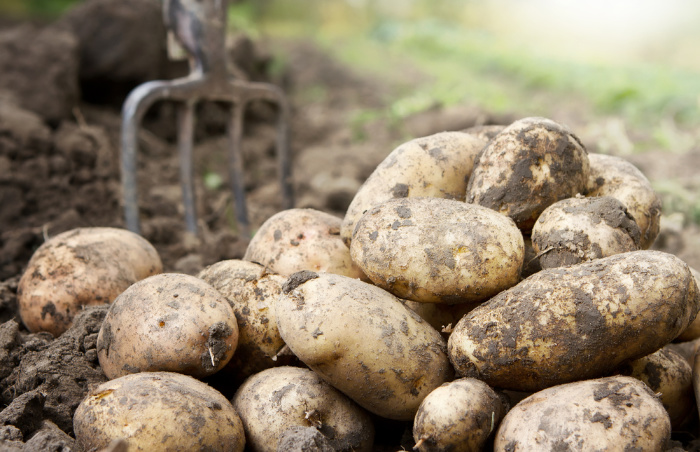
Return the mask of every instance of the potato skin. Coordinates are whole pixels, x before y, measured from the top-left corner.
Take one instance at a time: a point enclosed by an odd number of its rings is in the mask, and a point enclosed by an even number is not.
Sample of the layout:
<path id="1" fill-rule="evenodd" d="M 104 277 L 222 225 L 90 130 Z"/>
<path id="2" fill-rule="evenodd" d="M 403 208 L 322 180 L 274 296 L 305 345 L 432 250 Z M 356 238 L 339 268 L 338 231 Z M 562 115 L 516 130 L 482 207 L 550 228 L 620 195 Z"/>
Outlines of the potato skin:
<path id="1" fill-rule="evenodd" d="M 545 118 L 532 117 L 518 120 L 507 127 L 490 141 L 477 158 L 467 187 L 466 198 L 467 202 L 484 206 L 511 217 L 523 232 L 530 232 L 537 218 L 544 209 L 555 202 L 586 191 L 589 174 L 588 155 L 580 140 L 564 126 Z"/>
<path id="2" fill-rule="evenodd" d="M 497 295 L 462 318 L 449 338 L 448 346 L 450 357 L 458 375 L 478 378 L 495 387 L 520 391 L 535 391 L 557 384 L 609 374 L 625 361 L 642 357 L 657 350 L 669 342 L 682 331 L 697 314 L 700 302 L 697 285 L 686 263 L 671 254 L 646 250 L 620 254 L 573 266 L 542 270 L 514 287 Z"/>
<path id="3" fill-rule="evenodd" d="M 243 452 L 245 443 L 245 435 L 240 418 L 231 404 L 222 394 L 204 383 L 186 375 L 167 372 L 144 372 L 128 375 L 106 382 L 91 390 L 75 411 L 74 429 L 77 442 L 82 446 L 82 450 L 100 450 L 107 447 L 113 440 L 123 438 L 127 441 L 129 450 L 150 451 L 162 450 L 175 451 L 207 450 Z"/>
<path id="4" fill-rule="evenodd" d="M 205 281 L 190 275 L 165 273 L 147 278 L 131 286 L 116 298 L 111 306 L 104 320 L 97 339 L 97 351 L 100 365 L 106 376 L 111 379 L 132 373 L 148 371 L 169 371 L 182 373 L 201 378 L 215 373 L 226 365 L 233 355 L 238 342 L 238 328 L 234 312 L 225 298 Z"/>
<path id="5" fill-rule="evenodd" d="M 341 220 L 333 215 L 313 209 L 289 209 L 277 213 L 264 222 L 251 240 L 242 260 L 258 263 L 281 275 L 287 276 L 302 270 L 329 272 L 356 278 L 363 278 L 364 274 L 352 260 L 348 248 L 339 237 Z"/>
<path id="6" fill-rule="evenodd" d="M 619 200 L 627 207 L 628 211 L 638 224 L 641 232 L 641 249 L 648 249 L 653 243 L 659 232 L 662 203 L 659 196 L 653 189 L 647 178 L 631 163 L 620 157 L 591 153 L 589 157 L 590 169 L 588 184 L 588 196 L 611 196 Z"/>
<path id="7" fill-rule="evenodd" d="M 57 337 L 69 328 L 75 315 L 85 306 L 108 304 L 130 285 L 144 278 L 162 272 L 162 262 L 155 248 L 139 235 L 126 230 L 115 228 L 96 227 L 74 229 L 55 236 L 40 246 L 32 256 L 18 286 L 19 313 L 25 326 L 32 332 L 47 331 Z"/>
<path id="8" fill-rule="evenodd" d="M 536 393 L 520 402 L 507 413 L 495 436 L 494 451 L 561 450 L 573 451 L 596 450 L 619 450 L 664 451 L 671 434 L 671 427 L 668 415 L 654 394 L 644 383 L 631 377 L 615 376 L 560 385 Z"/>
<path id="9" fill-rule="evenodd" d="M 355 279 L 327 273 L 300 272 L 291 276 L 275 306 L 280 334 L 294 354 L 313 370 L 364 408 L 380 416 L 397 420 L 411 420 L 424 397 L 435 388 L 452 378 L 453 372 L 446 354 L 445 341 L 439 333 L 392 295 L 382 289 Z"/>
<path id="10" fill-rule="evenodd" d="M 522 233 L 509 218 L 485 207 L 439 198 L 408 198 L 390 200 L 371 209 L 357 222 L 351 245 L 351 256 L 372 282 L 399 297 L 419 302 L 446 303 L 450 304 L 480 302 L 519 282 L 524 256 L 524 243 Z"/>
<path id="11" fill-rule="evenodd" d="M 374 427 L 369 414 L 311 370 L 303 368 L 283 366 L 265 370 L 252 376 L 244 382 L 233 397 L 232 402 L 241 417 L 248 440 L 248 445 L 251 450 L 257 452 L 277 452 L 280 439 L 287 430 L 294 427 L 315 427 L 328 438 L 335 451 L 372 451 L 374 435 Z"/>
<path id="12" fill-rule="evenodd" d="M 700 315 L 695 317 L 695 319 L 691 323 L 676 339 L 676 341 L 681 342 L 686 342 L 695 340 L 700 338 Z M 700 272 L 691 267 L 690 269 L 692 274 L 699 286 L 700 286 Z"/>
<path id="13" fill-rule="evenodd" d="M 342 222 L 341 237 L 348 246 L 351 241 L 355 225 L 365 211 L 383 202 L 396 198 L 419 197 L 431 197 L 460 200 L 464 202 L 466 187 L 477 155 L 486 143 L 484 139 L 464 132 L 443 132 L 429 136 L 417 138 L 402 144 L 393 150 L 378 166 L 357 192 L 350 205 Z"/>
<path id="14" fill-rule="evenodd" d="M 465 452 L 482 450 L 488 438 L 496 429 L 508 410 L 509 405 L 505 396 L 498 393 L 481 381 L 469 377 L 443 384 L 428 395 L 420 405 L 413 424 L 413 437 L 419 452 Z"/>

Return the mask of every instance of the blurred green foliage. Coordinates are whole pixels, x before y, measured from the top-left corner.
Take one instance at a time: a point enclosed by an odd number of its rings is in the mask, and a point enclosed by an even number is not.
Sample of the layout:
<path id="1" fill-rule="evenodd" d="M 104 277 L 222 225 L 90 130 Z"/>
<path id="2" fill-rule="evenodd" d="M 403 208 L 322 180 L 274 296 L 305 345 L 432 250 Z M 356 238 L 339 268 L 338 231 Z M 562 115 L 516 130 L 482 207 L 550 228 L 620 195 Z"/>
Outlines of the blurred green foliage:
<path id="1" fill-rule="evenodd" d="M 60 15 L 80 0 L 3 0 L 0 4 L 0 14 L 21 19 L 31 18 L 52 19 Z"/>

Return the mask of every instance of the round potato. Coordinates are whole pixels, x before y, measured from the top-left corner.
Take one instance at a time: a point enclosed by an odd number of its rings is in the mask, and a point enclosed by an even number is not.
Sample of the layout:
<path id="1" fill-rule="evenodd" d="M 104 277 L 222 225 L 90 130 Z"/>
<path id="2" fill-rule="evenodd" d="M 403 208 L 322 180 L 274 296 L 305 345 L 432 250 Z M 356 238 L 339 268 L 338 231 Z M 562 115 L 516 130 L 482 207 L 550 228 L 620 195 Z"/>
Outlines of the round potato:
<path id="1" fill-rule="evenodd" d="M 589 157 L 590 169 L 588 184 L 588 196 L 611 196 L 619 200 L 627 207 L 628 211 L 638 224 L 641 232 L 641 240 L 640 244 L 642 249 L 648 249 L 653 243 L 659 233 L 661 210 L 661 199 L 651 186 L 647 178 L 631 163 L 620 157 L 591 153 Z"/>
<path id="2" fill-rule="evenodd" d="M 74 430 L 77 441 L 85 451 L 105 449 L 113 440 L 126 439 L 129 451 L 189 451 L 198 450 L 243 452 L 245 444 L 245 435 L 240 418 L 231 404 L 222 394 L 204 383 L 189 376 L 171 372 L 142 372 L 121 377 L 102 384 L 90 391 L 78 407 L 74 416 Z"/>
<path id="3" fill-rule="evenodd" d="M 589 176 L 588 155 L 580 140 L 565 127 L 549 119 L 533 117 L 519 120 L 510 125 L 492 139 L 477 158 L 468 184 L 466 201 L 484 206 L 511 217 L 524 232 L 529 232 L 540 214 L 547 207 L 557 201 L 585 193 Z"/>
<path id="4" fill-rule="evenodd" d="M 524 243 L 522 233 L 509 218 L 487 208 L 458 201 L 436 198 L 408 198 L 390 200 L 369 210 L 357 223 L 351 244 L 351 256 L 372 282 L 399 297 L 421 302 L 458 304 L 482 301 L 519 282 L 524 256 Z"/>
<path id="5" fill-rule="evenodd" d="M 355 278 L 363 278 L 364 274 L 351 259 L 349 250 L 339 236 L 341 220 L 333 215 L 313 209 L 289 209 L 278 213 L 266 220 L 251 240 L 244 256 L 244 260 L 258 263 L 281 275 L 288 276 L 296 272 L 304 270 L 335 273 Z"/>
<path id="6" fill-rule="evenodd" d="M 422 402 L 415 417 L 413 428 L 413 437 L 416 442 L 414 449 L 423 452 L 440 452 L 444 451 L 459 452 L 481 451 L 488 438 L 496 429 L 509 408 L 506 397 L 497 393 L 485 383 L 475 379 L 465 378 L 446 383 L 431 392 Z"/>
<path id="7" fill-rule="evenodd" d="M 342 222 L 341 235 L 346 244 L 350 243 L 356 223 L 367 210 L 390 199 L 412 197 L 431 197 L 464 200 L 467 182 L 472 171 L 476 156 L 486 144 L 486 140 L 478 138 L 471 134 L 460 132 L 442 132 L 430 136 L 414 139 L 403 144 L 394 149 L 362 185 L 353 199 Z"/>
<path id="8" fill-rule="evenodd" d="M 451 360 L 459 375 L 481 379 L 493 387 L 522 391 L 536 391 L 553 385 L 611 374 L 622 362 L 650 354 L 662 347 L 683 331 L 698 312 L 700 300 L 697 285 L 686 263 L 671 254 L 646 250 L 620 254 L 573 266 L 542 270 L 526 279 L 516 286 L 497 295 L 463 317 L 450 336 L 448 346 Z"/>
<path id="9" fill-rule="evenodd" d="M 671 428 L 669 417 L 656 396 L 644 383 L 632 377 L 617 376 L 560 385 L 536 393 L 520 402 L 507 413 L 495 436 L 494 451 L 502 452 L 509 451 L 543 450 L 580 451 L 587 450 L 664 451 L 670 438 Z"/>
<path id="10" fill-rule="evenodd" d="M 217 291 L 203 280 L 190 275 L 165 273 L 147 278 L 131 286 L 115 299 L 105 317 L 97 339 L 97 351 L 101 369 L 110 380 L 131 373 L 150 371 L 169 371 L 182 373 L 201 378 L 215 373 L 226 365 L 233 355 L 238 342 L 238 328 L 235 315 L 227 300 Z"/>
<path id="11" fill-rule="evenodd" d="M 96 227 L 75 229 L 60 234 L 45 242 L 35 251 L 18 285 L 18 300 L 20 317 L 30 332 L 46 331 L 57 337 L 69 328 L 75 315 L 85 306 L 108 304 L 130 285 L 144 278 L 162 272 L 161 260 L 155 248 L 140 236 L 129 231 L 115 228 Z"/>
<path id="12" fill-rule="evenodd" d="M 539 217 L 532 230 L 532 242 L 542 268 L 549 268 L 570 265 L 640 249 L 640 229 L 623 204 L 615 198 L 605 196 L 594 198 L 576 197 L 559 201 L 546 208 Z"/>
<path id="13" fill-rule="evenodd" d="M 382 289 L 355 279 L 327 273 L 300 272 L 291 276 L 275 306 L 279 331 L 288 346 L 296 356 L 330 383 L 367 410 L 386 418 L 398 420 L 411 420 L 424 397 L 435 388 L 452 378 L 453 374 L 446 352 L 444 339 L 438 332 L 392 295 Z"/>
<path id="14" fill-rule="evenodd" d="M 262 370 L 286 363 L 283 359 L 278 359 L 278 353 L 285 345 L 279 333 L 273 309 L 274 300 L 279 297 L 283 285 L 287 278 L 270 272 L 260 264 L 233 259 L 219 262 L 203 270 L 198 276 L 220 292 L 229 302 L 236 316 L 239 331 L 238 344 L 234 354 L 224 370 L 238 381 L 242 381 L 247 377 Z"/>
<path id="15" fill-rule="evenodd" d="M 314 427 L 329 440 L 335 451 L 371 451 L 373 445 L 374 427 L 369 414 L 311 370 L 303 368 L 283 366 L 265 370 L 252 376 L 241 385 L 232 400 L 234 407 L 240 415 L 247 435 L 249 448 L 256 452 L 276 452 L 281 438 L 286 431 L 295 427 Z"/>

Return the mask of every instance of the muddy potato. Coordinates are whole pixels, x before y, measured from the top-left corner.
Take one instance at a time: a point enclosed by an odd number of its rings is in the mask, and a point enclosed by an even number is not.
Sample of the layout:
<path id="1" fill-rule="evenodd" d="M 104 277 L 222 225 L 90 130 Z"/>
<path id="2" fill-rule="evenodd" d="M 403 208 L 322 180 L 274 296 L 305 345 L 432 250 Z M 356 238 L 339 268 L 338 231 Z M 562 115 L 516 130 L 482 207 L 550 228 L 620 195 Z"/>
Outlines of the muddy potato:
<path id="1" fill-rule="evenodd" d="M 341 235 L 346 244 L 350 243 L 356 223 L 366 210 L 390 199 L 412 197 L 431 197 L 464 200 L 466 185 L 473 168 L 475 158 L 487 141 L 470 134 L 461 132 L 442 132 L 437 134 L 408 141 L 394 149 L 362 185 L 353 199 L 342 222 Z"/>
<path id="2" fill-rule="evenodd" d="M 283 364 L 284 360 L 278 359 L 277 354 L 285 345 L 279 333 L 273 309 L 274 300 L 280 295 L 282 287 L 287 278 L 277 274 L 268 272 L 266 268 L 256 263 L 233 259 L 219 262 L 208 267 L 197 275 L 220 292 L 229 302 L 236 316 L 239 331 L 238 344 L 234 354 L 224 370 L 234 376 L 240 382 L 246 377 L 265 369 Z"/>
<path id="3" fill-rule="evenodd" d="M 374 435 L 374 427 L 369 414 L 311 370 L 297 367 L 282 366 L 265 370 L 252 376 L 243 383 L 232 399 L 233 405 L 241 417 L 248 440 L 248 447 L 254 452 L 274 452 L 278 450 L 278 444 L 285 431 L 295 427 L 314 427 L 327 438 L 336 451 L 372 451 Z"/>
<path id="4" fill-rule="evenodd" d="M 620 157 L 593 153 L 589 154 L 590 170 L 588 185 L 588 196 L 611 196 L 619 200 L 627 207 L 628 211 L 638 224 L 641 232 L 641 249 L 648 249 L 653 243 L 659 233 L 661 210 L 661 199 L 651 186 L 647 178 L 631 163 Z"/>
<path id="5" fill-rule="evenodd" d="M 585 193 L 589 175 L 588 155 L 580 140 L 565 127 L 549 119 L 535 117 L 518 120 L 507 127 L 490 141 L 476 160 L 466 193 L 467 202 L 484 206 L 511 217 L 522 231 L 529 232 L 540 213 L 547 207 L 557 201 Z"/>
<path id="6" fill-rule="evenodd" d="M 162 265 L 159 255 L 153 246 L 140 236 L 129 231 L 115 228 L 96 227 L 75 229 L 60 234 L 45 242 L 35 251 L 19 283 L 18 290 L 19 313 L 23 322 L 31 332 L 47 331 L 57 337 L 69 328 L 75 315 L 85 306 L 107 304 L 133 283 L 162 271 Z"/>
<path id="7" fill-rule="evenodd" d="M 632 377 L 616 376 L 559 385 L 536 393 L 520 402 L 507 413 L 495 435 L 494 452 L 515 451 L 585 451 L 601 450 L 632 451 L 665 451 L 671 432 L 671 427 L 668 415 L 657 397 L 644 383 Z"/>
<path id="8" fill-rule="evenodd" d="M 415 417 L 413 428 L 413 437 L 416 442 L 414 449 L 423 452 L 460 452 L 481 451 L 489 437 L 496 429 L 509 408 L 506 397 L 498 393 L 480 380 L 465 378 L 446 383 L 431 392 L 422 402 Z"/>
<path id="9" fill-rule="evenodd" d="M 519 282 L 524 255 L 524 245 L 522 233 L 509 218 L 490 209 L 458 201 L 435 198 L 407 198 L 391 200 L 370 209 L 357 223 L 351 244 L 351 256 L 372 282 L 401 298 L 422 302 L 457 304 L 481 301 Z"/>
<path id="10" fill-rule="evenodd" d="M 640 249 L 640 229 L 623 204 L 615 198 L 605 196 L 593 198 L 577 197 L 558 201 L 544 210 L 533 227 L 531 238 L 542 268 L 547 268 L 571 265 L 617 254 Z"/>
<path id="11" fill-rule="evenodd" d="M 112 441 L 122 438 L 126 440 L 129 451 L 189 451 L 198 450 L 243 452 L 245 443 L 245 435 L 240 418 L 230 402 L 220 393 L 204 383 L 189 376 L 170 372 L 143 372 L 124 376 L 107 382 L 91 390 L 78 407 L 74 416 L 74 430 L 77 441 L 85 451 L 100 450 L 107 447 Z"/>
<path id="12" fill-rule="evenodd" d="M 132 373 L 150 371 L 169 371 L 183 373 L 200 378 L 213 374 L 224 367 L 232 357 L 237 346 L 238 330 L 235 314 L 226 299 L 208 283 L 196 277 L 183 274 L 165 273 L 147 278 L 131 286 L 115 299 L 105 317 L 97 339 L 97 351 L 100 365 L 106 376 L 111 379 Z"/>
<path id="13" fill-rule="evenodd" d="M 695 318 L 687 328 L 676 338 L 676 341 L 681 342 L 693 341 L 694 340 L 700 338 L 700 315 Z M 691 267 L 690 269 L 697 283 L 700 285 L 700 272 Z"/>
<path id="14" fill-rule="evenodd" d="M 339 237 L 341 220 L 333 215 L 313 209 L 289 209 L 278 213 L 266 220 L 251 240 L 243 259 L 249 261 L 258 263 L 281 275 L 288 276 L 295 272 L 304 270 L 328 272 L 356 278 L 364 278 L 363 273 L 351 258 L 348 248 Z"/>
<path id="15" fill-rule="evenodd" d="M 447 357 L 444 338 L 438 332 L 392 295 L 382 289 L 355 279 L 327 273 L 300 272 L 291 276 L 275 306 L 279 331 L 288 346 L 297 357 L 331 384 L 366 409 L 380 416 L 397 420 L 411 420 L 424 397 L 435 388 L 452 378 L 452 370 Z"/>
<path id="16" fill-rule="evenodd" d="M 459 375 L 481 379 L 493 387 L 523 391 L 535 391 L 554 385 L 582 379 L 608 375 L 626 360 L 636 359 L 654 352 L 669 342 L 687 327 L 698 311 L 700 300 L 697 285 L 687 265 L 675 256 L 663 252 L 646 250 L 626 253 L 571 266 L 543 270 L 531 276 L 516 286 L 497 295 L 463 317 L 450 336 L 448 346 L 451 360 Z"/>

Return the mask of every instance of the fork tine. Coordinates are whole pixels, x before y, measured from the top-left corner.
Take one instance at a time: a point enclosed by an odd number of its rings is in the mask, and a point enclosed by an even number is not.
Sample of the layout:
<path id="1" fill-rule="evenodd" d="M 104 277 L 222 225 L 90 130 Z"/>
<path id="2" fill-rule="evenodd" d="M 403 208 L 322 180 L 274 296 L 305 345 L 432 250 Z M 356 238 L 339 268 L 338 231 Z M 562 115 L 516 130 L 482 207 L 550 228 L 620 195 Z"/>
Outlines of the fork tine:
<path id="1" fill-rule="evenodd" d="M 197 223 L 196 204 L 194 187 L 193 166 L 194 115 L 195 101 L 187 101 L 178 105 L 178 148 L 180 163 L 180 173 L 185 217 L 187 230 L 196 236 L 197 233 Z"/>

